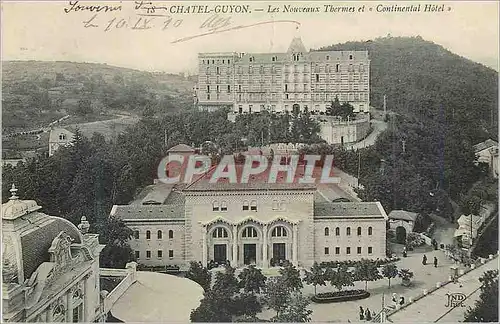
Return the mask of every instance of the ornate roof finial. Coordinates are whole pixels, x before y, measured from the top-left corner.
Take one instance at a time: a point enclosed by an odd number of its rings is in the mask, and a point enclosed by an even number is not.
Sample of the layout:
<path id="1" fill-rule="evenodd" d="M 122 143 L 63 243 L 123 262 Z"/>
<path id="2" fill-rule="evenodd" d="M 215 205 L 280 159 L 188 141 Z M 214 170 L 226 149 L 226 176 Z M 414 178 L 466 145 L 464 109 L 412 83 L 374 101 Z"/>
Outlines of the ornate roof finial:
<path id="1" fill-rule="evenodd" d="M 12 195 L 9 199 L 10 200 L 17 200 L 19 198 L 16 194 L 18 190 L 15 186 L 15 184 L 12 184 L 12 186 L 10 190 L 10 191 Z"/>
<path id="2" fill-rule="evenodd" d="M 82 216 L 81 218 L 81 222 L 78 226 L 78 228 L 81 232 L 83 234 L 87 234 L 90 227 L 90 225 L 88 221 L 87 221 L 85 216 Z"/>

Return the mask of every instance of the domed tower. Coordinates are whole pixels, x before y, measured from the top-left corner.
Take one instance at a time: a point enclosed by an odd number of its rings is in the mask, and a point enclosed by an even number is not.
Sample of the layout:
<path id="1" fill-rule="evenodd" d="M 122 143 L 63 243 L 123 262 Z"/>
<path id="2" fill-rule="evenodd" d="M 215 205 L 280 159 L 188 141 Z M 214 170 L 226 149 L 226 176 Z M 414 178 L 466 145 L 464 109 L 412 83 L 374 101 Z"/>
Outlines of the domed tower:
<path id="1" fill-rule="evenodd" d="M 97 235 L 88 233 L 88 223 L 82 221 L 81 231 L 72 223 L 62 218 L 50 216 L 40 212 L 41 207 L 33 200 L 20 200 L 17 194 L 18 189 L 12 184 L 10 200 L 2 206 L 2 261 L 3 319 L 8 322 L 39 321 L 45 322 L 58 321 L 70 321 L 77 317 L 82 321 L 93 321 L 96 307 L 99 303 L 99 254 L 103 247 L 99 244 Z M 70 300 L 74 296 L 81 299 Z M 74 313 L 74 308 L 81 313 Z"/>

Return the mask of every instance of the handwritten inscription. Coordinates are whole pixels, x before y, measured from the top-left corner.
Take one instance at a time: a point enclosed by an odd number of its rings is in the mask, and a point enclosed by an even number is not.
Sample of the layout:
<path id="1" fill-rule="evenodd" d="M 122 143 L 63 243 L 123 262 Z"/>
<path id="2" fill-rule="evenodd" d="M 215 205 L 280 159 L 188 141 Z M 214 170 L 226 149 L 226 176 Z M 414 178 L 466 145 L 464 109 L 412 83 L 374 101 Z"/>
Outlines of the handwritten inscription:
<path id="1" fill-rule="evenodd" d="M 65 13 L 76 12 L 80 11 L 101 12 L 106 12 L 121 11 L 122 9 L 122 5 L 113 5 L 115 6 L 107 5 L 92 5 L 86 4 L 84 5 L 80 4 L 80 1 L 69 1 L 68 7 L 65 7 L 64 10 Z"/>

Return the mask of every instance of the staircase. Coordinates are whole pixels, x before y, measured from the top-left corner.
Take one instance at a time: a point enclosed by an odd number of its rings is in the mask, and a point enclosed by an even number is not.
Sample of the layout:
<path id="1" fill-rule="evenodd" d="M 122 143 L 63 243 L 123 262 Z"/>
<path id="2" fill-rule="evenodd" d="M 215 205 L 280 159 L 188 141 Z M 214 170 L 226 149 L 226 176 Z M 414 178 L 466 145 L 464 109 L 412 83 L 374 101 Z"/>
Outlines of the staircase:
<path id="1" fill-rule="evenodd" d="M 378 313 L 377 315 L 372 318 L 372 322 L 376 323 L 389 322 L 391 322 L 385 317 L 387 316 L 384 316 L 385 320 L 383 322 L 382 317 L 382 313 L 386 313 L 384 314 L 386 315 L 390 312 L 396 309 L 397 308 L 393 305 L 386 305 L 383 310 Z"/>

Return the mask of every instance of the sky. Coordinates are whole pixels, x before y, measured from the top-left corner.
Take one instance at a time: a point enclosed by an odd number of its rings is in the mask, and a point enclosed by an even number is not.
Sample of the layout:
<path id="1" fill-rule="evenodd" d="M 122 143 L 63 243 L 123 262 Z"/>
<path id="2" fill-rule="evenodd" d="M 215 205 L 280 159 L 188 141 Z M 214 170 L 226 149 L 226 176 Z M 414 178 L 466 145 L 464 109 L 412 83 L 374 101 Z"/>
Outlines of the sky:
<path id="1" fill-rule="evenodd" d="M 411 2 L 388 1 L 324 2 L 305 1 L 299 2 L 236 1 L 228 2 L 165 1 L 153 2 L 157 7 L 154 13 L 145 11 L 146 5 L 136 10 L 134 1 L 80 1 L 73 7 L 69 1 L 40 1 L 36 2 L 2 1 L 2 60 L 31 60 L 93 62 L 150 71 L 196 73 L 198 52 L 285 52 L 294 36 L 300 36 L 306 48 L 315 48 L 348 41 L 363 41 L 386 36 L 420 36 L 424 39 L 439 44 L 457 54 L 498 70 L 499 44 L 499 6 L 497 1 Z M 214 10 L 224 5 L 235 10 L 237 5 L 247 5 L 249 13 L 194 13 L 186 14 L 174 13 L 182 5 L 201 5 Z M 387 8 L 393 5 L 401 7 L 421 3 L 421 12 L 379 12 L 377 8 Z M 212 34 L 180 42 L 176 40 L 211 31 L 210 27 L 222 29 L 257 24 L 261 25 Z M 121 10 L 93 12 L 73 9 L 80 5 L 121 6 Z M 353 7 L 356 12 L 324 12 L 326 3 L 338 7 Z M 295 8 L 319 8 L 320 12 L 283 12 L 287 4 Z M 443 4 L 444 12 L 423 12 L 424 4 Z M 131 29 L 134 25 L 139 28 L 144 26 L 151 28 L 145 29 Z M 145 25 L 143 19 L 152 19 Z M 272 8 L 281 12 L 271 13 Z"/>

